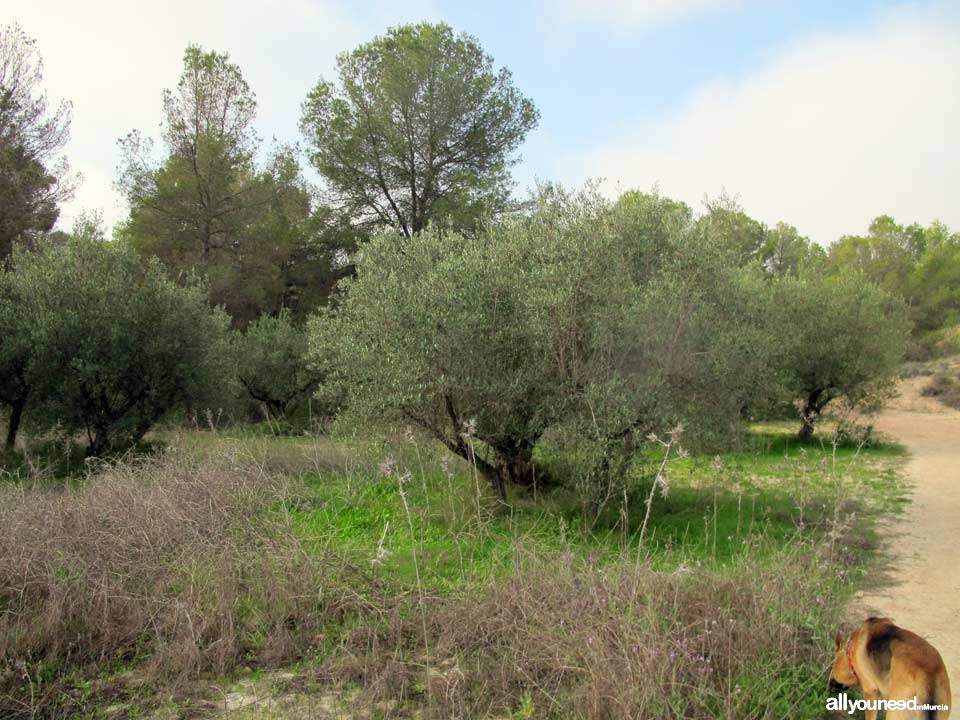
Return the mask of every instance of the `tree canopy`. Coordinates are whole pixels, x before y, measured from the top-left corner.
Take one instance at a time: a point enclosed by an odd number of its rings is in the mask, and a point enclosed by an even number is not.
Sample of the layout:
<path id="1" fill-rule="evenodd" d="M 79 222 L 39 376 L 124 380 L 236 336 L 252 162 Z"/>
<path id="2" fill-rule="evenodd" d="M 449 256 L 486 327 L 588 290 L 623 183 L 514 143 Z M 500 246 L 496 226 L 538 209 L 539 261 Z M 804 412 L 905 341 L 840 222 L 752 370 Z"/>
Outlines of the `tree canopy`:
<path id="1" fill-rule="evenodd" d="M 654 195 L 635 194 L 614 208 L 591 192 L 573 196 L 551 186 L 538 196 L 532 212 L 498 222 L 471 236 L 431 229 L 409 240 L 399 252 L 394 235 L 380 234 L 364 247 L 356 278 L 347 281 L 337 310 L 311 324 L 313 358 L 331 368 L 331 381 L 345 383 L 350 393 L 348 404 L 356 411 L 425 428 L 453 452 L 477 464 L 502 494 L 509 483 L 530 484 L 537 478 L 532 451 L 548 429 L 564 425 L 606 448 L 629 447 L 638 436 L 687 422 L 700 437 L 735 432 L 744 408 L 768 389 L 753 370 L 763 367 L 763 344 L 758 342 L 758 304 L 747 272 L 730 262 L 728 250 L 695 242 L 682 205 Z M 663 232 L 654 242 L 636 229 L 656 227 Z"/>
<path id="2" fill-rule="evenodd" d="M 440 223 L 461 230 L 473 229 L 483 217 L 503 210 L 508 204 L 510 186 L 509 169 L 518 160 L 513 154 L 539 119 L 534 104 L 517 90 L 508 69 L 494 70 L 492 57 L 485 53 L 476 38 L 465 34 L 456 35 L 448 25 L 422 23 L 397 27 L 337 58 L 338 84 L 321 80 L 304 102 L 301 128 L 310 148 L 310 160 L 324 178 L 343 211 L 359 225 L 368 228 L 391 228 L 407 236 L 418 234 L 430 223 Z"/>
<path id="3" fill-rule="evenodd" d="M 874 219 L 865 235 L 842 237 L 829 247 L 828 273 L 839 276 L 852 272 L 860 272 L 882 288 L 903 298 L 909 307 L 915 335 L 921 335 L 960 322 L 960 235 L 937 221 L 925 227 L 915 223 L 904 227 L 887 214 Z"/>
<path id="4" fill-rule="evenodd" d="M 852 273 L 838 278 L 811 273 L 800 277 L 782 277 L 774 289 L 772 309 L 774 325 L 780 328 L 777 353 L 772 358 L 783 379 L 787 396 L 799 404 L 802 417 L 800 437 L 807 438 L 812 435 L 816 421 L 828 404 L 842 396 L 853 405 L 880 398 L 893 387 L 905 353 L 911 325 L 902 299 L 878 287 L 862 274 Z"/>
<path id="5" fill-rule="evenodd" d="M 143 261 L 127 247 L 104 240 L 87 226 L 86 232 L 76 233 L 63 245 L 44 241 L 36 249 L 15 251 L 11 269 L 0 276 L 0 328 L 13 334 L 4 338 L 0 362 L 0 396 L 22 413 L 29 401 L 30 417 L 35 426 L 85 435 L 88 454 L 95 455 L 138 442 L 153 425 L 176 407 L 216 401 L 222 381 L 230 375 L 225 343 L 227 319 L 223 313 L 208 306 L 203 289 L 190 283 L 182 287 L 170 281 L 157 261 Z M 16 423 L 10 423 L 9 445 L 15 440 Z"/>
<path id="6" fill-rule="evenodd" d="M 53 227 L 59 215 L 59 204 L 72 196 L 76 181 L 63 157 L 59 155 L 69 138 L 72 106 L 64 100 L 52 109 L 42 86 L 43 64 L 33 40 L 28 37 L 18 25 L 0 27 L 0 262 L 8 256 L 15 242 L 33 240 Z"/>
<path id="7" fill-rule="evenodd" d="M 252 125 L 256 111 L 256 99 L 238 67 L 226 55 L 189 46 L 184 55 L 184 69 L 176 91 L 163 92 L 163 140 L 167 156 L 157 165 L 152 158 L 153 142 L 134 131 L 120 142 L 124 160 L 119 181 L 131 207 L 130 216 L 119 235 L 146 256 L 159 258 L 175 277 L 194 272 L 206 279 L 212 304 L 223 305 L 241 327 L 263 313 L 278 313 L 284 306 L 302 317 L 323 301 L 343 268 L 338 265 L 339 250 L 352 247 L 352 240 L 332 216 L 315 207 L 314 195 L 302 175 L 294 148 L 278 146 L 262 168 L 255 163 L 259 142 Z"/>

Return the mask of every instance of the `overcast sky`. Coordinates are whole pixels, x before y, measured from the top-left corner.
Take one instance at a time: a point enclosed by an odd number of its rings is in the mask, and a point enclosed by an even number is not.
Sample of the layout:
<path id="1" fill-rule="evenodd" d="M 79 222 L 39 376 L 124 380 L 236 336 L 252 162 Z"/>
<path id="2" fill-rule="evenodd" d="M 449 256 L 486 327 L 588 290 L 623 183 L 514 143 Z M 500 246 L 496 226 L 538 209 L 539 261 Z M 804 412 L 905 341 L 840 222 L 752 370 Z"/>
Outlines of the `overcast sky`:
<path id="1" fill-rule="evenodd" d="M 169 0 L 165 2 L 12 0 L 2 21 L 17 21 L 39 42 L 49 94 L 74 102 L 74 123 L 67 158 L 86 179 L 60 222 L 66 227 L 81 208 L 100 209 L 111 224 L 127 212 L 113 186 L 118 161 L 117 140 L 134 128 L 158 136 L 162 89 L 177 84 L 184 47 L 191 42 L 232 54 L 259 98 L 258 131 L 265 140 L 298 141 L 299 104 L 321 76 L 333 80 L 335 56 L 399 23 L 440 19 L 476 36 L 498 65 L 510 67 L 520 88 L 541 109 L 541 123 L 521 149 L 523 160 L 515 174 L 521 192 L 539 178 L 575 184 L 601 177 L 610 193 L 626 187 L 653 188 L 700 208 L 705 195 L 735 194 L 750 214 L 770 224 L 785 219 L 821 244 L 864 229 L 874 216 L 887 212 L 902 222 L 941 220 L 960 229 L 960 3 L 752 0 L 529 0 L 354 2 L 343 0 Z"/>

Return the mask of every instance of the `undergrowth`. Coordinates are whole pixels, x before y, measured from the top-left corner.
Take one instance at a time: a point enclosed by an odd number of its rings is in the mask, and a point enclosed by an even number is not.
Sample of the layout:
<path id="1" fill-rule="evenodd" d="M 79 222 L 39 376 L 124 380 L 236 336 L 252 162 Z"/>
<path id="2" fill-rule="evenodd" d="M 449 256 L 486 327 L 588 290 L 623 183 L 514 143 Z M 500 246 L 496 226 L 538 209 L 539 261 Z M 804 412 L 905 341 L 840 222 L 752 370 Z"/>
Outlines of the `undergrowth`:
<path id="1" fill-rule="evenodd" d="M 667 463 L 654 447 L 633 467 L 621 497 L 598 512 L 564 484 L 513 492 L 504 504 L 474 469 L 413 434 L 349 443 L 321 437 L 249 437 L 211 430 L 167 436 L 168 450 L 150 459 L 119 459 L 70 482 L 6 482 L 0 498 L 0 714 L 12 717 L 85 717 L 109 706 L 129 715 L 172 704 L 174 714 L 208 712 L 217 706 L 208 687 L 251 670 L 293 667 L 299 685 L 283 693 L 305 703 L 335 691 L 349 717 L 540 717 L 544 718 L 713 717 L 821 717 L 829 639 L 861 577 L 872 546 L 875 518 L 899 508 L 903 489 L 895 470 L 901 450 L 878 442 L 796 443 L 778 426 L 758 427 L 740 451 L 717 457 L 682 457 Z M 538 463 L 563 463 L 545 449 Z"/>

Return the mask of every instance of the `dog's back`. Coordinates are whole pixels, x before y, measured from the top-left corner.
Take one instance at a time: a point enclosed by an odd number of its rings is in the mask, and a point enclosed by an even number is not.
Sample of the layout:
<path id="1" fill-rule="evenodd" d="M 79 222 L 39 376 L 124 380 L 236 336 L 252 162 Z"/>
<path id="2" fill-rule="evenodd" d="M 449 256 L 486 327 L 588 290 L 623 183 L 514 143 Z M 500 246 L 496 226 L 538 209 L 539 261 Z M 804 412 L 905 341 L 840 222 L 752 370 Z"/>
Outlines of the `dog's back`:
<path id="1" fill-rule="evenodd" d="M 949 681 L 944 663 L 938 651 L 928 642 L 917 634 L 897 626 L 887 618 L 868 618 L 865 624 L 866 635 L 865 650 L 880 687 L 885 690 L 884 695 L 889 700 L 911 700 L 916 697 L 918 705 L 938 706 L 948 708 L 951 698 Z M 946 720 L 950 714 L 950 709 L 917 711 L 911 710 L 890 710 L 887 714 L 888 720 L 902 720 L 921 718 L 925 720 Z"/>

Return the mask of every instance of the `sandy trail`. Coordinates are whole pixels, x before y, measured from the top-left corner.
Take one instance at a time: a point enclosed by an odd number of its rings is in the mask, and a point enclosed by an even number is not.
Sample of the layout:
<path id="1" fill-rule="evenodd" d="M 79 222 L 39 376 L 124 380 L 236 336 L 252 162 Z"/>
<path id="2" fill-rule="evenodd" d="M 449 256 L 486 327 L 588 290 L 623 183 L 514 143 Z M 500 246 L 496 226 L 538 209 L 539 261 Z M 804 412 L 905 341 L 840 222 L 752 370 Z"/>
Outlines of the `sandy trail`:
<path id="1" fill-rule="evenodd" d="M 876 419 L 876 427 L 907 447 L 911 455 L 904 470 L 912 486 L 912 502 L 903 516 L 893 521 L 886 535 L 891 564 L 888 570 L 889 581 L 860 599 L 868 612 L 891 617 L 898 624 L 927 638 L 941 652 L 950 677 L 954 708 L 960 703 L 960 413 L 919 394 L 930 378 L 920 377 L 902 381 L 899 398 Z"/>

